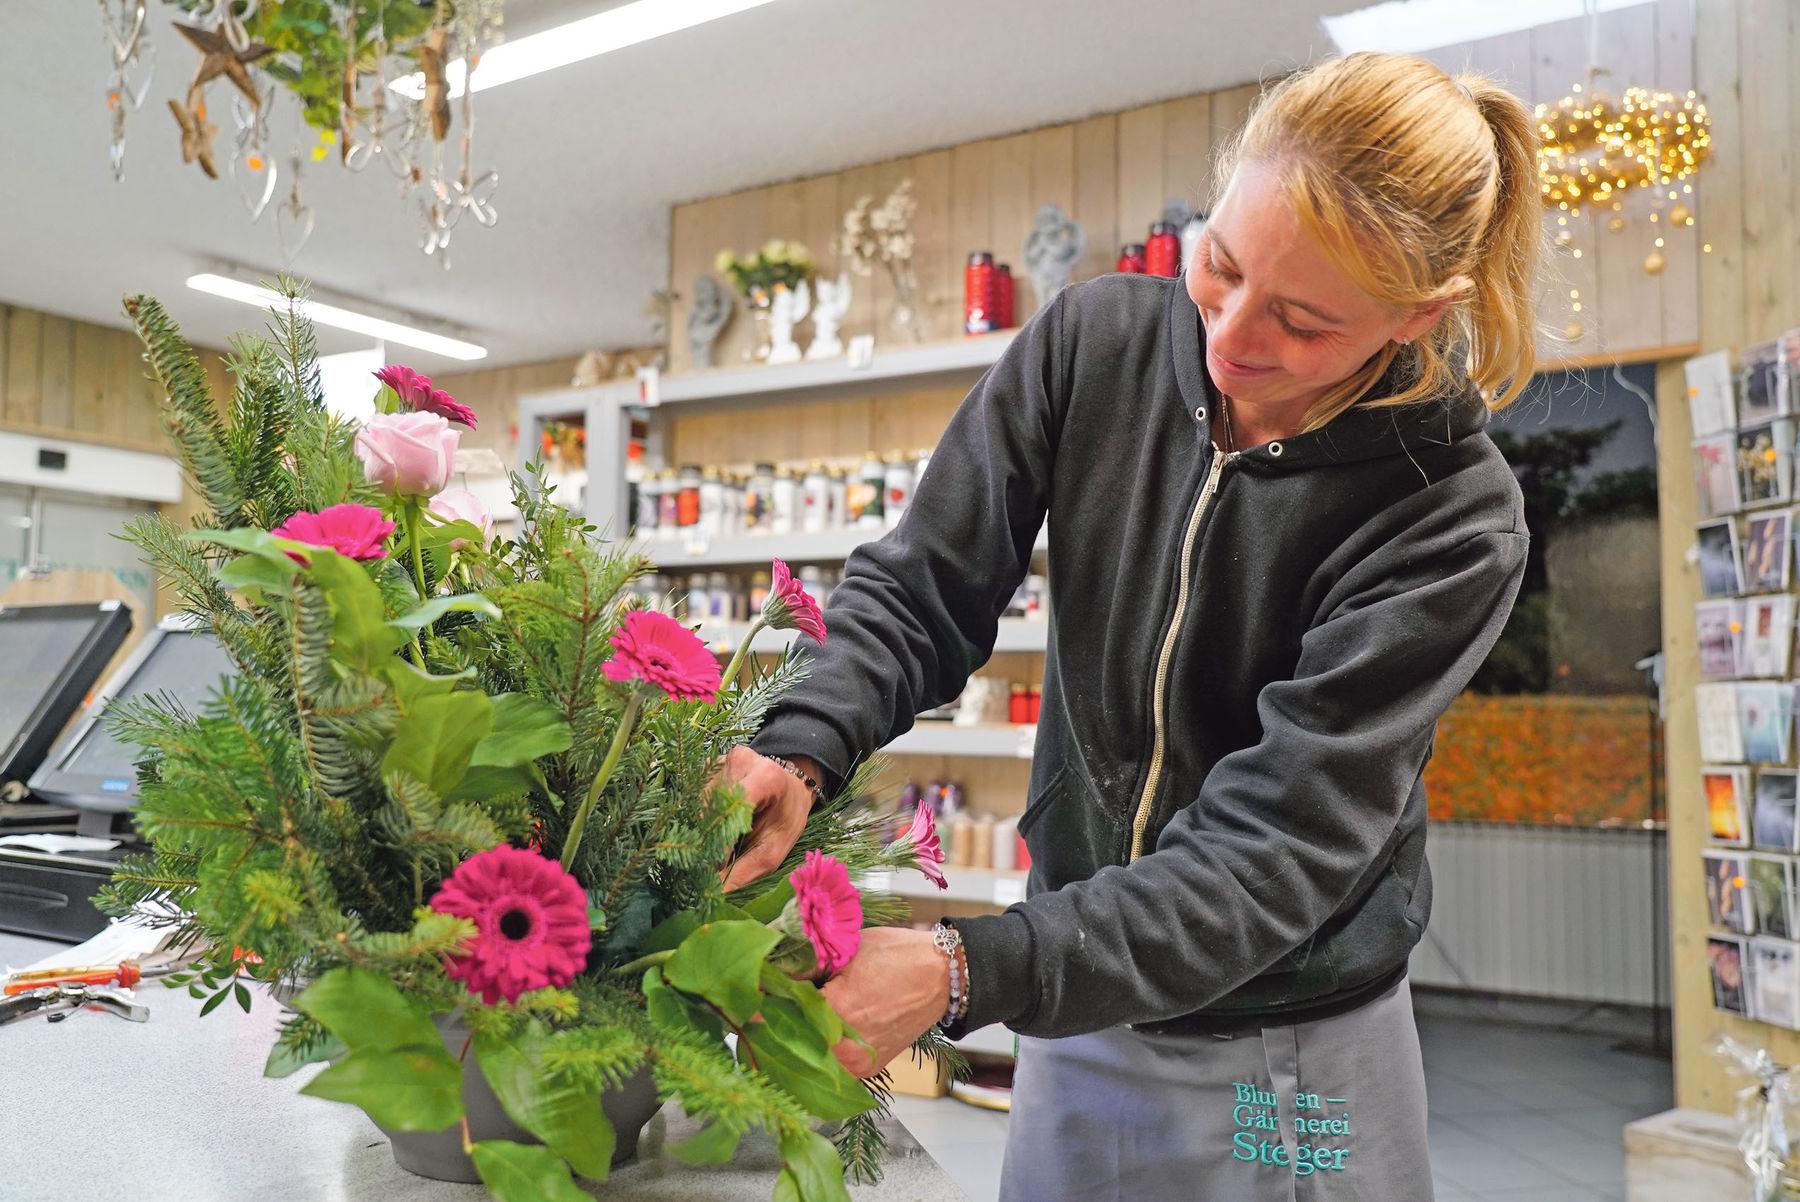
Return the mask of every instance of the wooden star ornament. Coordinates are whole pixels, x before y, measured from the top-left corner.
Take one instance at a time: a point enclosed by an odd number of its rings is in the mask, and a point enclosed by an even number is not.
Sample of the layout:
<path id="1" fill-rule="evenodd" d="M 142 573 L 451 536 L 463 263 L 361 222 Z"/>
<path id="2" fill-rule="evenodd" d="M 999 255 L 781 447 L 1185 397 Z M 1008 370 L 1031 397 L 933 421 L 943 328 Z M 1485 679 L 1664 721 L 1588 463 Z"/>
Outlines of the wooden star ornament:
<path id="1" fill-rule="evenodd" d="M 189 89 L 201 87 L 215 78 L 225 77 L 255 106 L 261 106 L 261 96 L 246 67 L 275 51 L 273 47 L 257 42 L 249 42 L 241 49 L 235 47 L 226 32 L 226 17 L 210 30 L 176 23 L 175 28 L 201 52 L 202 57 Z"/>
<path id="2" fill-rule="evenodd" d="M 218 175 L 212 144 L 220 128 L 207 120 L 203 95 L 197 86 L 189 90 L 187 104 L 171 99 L 168 104 L 182 130 L 182 158 L 184 163 L 198 162 L 209 178 L 217 179 Z"/>

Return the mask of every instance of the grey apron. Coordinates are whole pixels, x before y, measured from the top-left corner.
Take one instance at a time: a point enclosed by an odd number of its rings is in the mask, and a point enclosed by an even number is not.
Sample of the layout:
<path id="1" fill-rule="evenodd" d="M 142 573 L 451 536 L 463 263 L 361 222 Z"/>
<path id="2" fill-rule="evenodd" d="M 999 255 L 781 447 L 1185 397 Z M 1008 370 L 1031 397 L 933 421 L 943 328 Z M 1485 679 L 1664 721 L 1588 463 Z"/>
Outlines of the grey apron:
<path id="1" fill-rule="evenodd" d="M 1020 1038 L 1000 1202 L 1432 1202 L 1425 1083 L 1408 984 L 1404 981 L 1359 1010 L 1326 1020 L 1231 1038 L 1156 1035 L 1120 1028 L 1065 1039 Z"/>

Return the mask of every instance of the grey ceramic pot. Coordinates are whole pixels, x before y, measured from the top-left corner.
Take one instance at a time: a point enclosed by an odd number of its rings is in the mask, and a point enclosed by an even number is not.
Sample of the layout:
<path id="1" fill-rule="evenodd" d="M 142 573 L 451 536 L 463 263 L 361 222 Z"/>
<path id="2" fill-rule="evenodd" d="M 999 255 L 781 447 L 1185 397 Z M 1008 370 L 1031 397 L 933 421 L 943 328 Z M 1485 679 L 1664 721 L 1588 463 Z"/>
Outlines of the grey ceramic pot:
<path id="1" fill-rule="evenodd" d="M 444 1181 L 478 1183 L 481 1178 L 463 1147 L 460 1123 L 438 1131 L 424 1132 L 395 1131 L 380 1127 L 389 1138 L 396 1164 L 417 1175 Z M 617 1134 L 612 1163 L 615 1167 L 635 1156 L 642 1129 L 660 1108 L 650 1070 L 646 1065 L 615 1089 L 603 1092 L 596 1101 Z M 533 1144 L 542 1142 L 513 1122 L 502 1107 L 471 1056 L 466 1058 L 462 1094 L 471 1141 L 498 1139 Z M 458 1016 L 440 1015 L 434 1019 L 451 1055 L 461 1052 L 469 1031 Z"/>

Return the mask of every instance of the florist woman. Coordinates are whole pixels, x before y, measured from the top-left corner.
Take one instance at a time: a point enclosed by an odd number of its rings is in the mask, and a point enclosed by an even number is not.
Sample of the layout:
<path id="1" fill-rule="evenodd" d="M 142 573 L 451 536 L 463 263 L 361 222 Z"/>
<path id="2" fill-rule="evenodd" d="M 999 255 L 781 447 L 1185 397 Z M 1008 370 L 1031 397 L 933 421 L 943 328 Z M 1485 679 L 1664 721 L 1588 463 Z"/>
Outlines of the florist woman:
<path id="1" fill-rule="evenodd" d="M 1265 95 L 1221 165 L 1214 213 L 1184 279 L 1115 275 L 1066 289 L 1035 316 L 954 416 L 900 528 L 854 555 L 831 602 L 832 636 L 804 684 L 726 766 L 760 808 L 754 842 L 731 872 L 735 886 L 780 862 L 814 798 L 927 710 L 953 698 L 992 651 L 997 624 L 1049 515 L 1053 625 L 1024 833 L 1033 861 L 1028 899 L 995 916 L 947 920 L 931 933 L 877 928 L 825 993 L 876 1053 L 841 1044 L 844 1060 L 868 1074 L 938 1021 L 952 1034 L 999 1022 L 1020 1033 L 1003 1199 L 1429 1200 L 1425 1090 L 1405 966 L 1430 912 L 1423 774 L 1439 717 L 1472 677 L 1504 625 L 1524 569 L 1527 539 L 1516 481 L 1482 427 L 1525 387 L 1535 358 L 1531 305 L 1540 232 L 1533 115 L 1517 98 L 1480 76 L 1453 79 L 1416 57 L 1361 53 L 1295 74 Z"/>

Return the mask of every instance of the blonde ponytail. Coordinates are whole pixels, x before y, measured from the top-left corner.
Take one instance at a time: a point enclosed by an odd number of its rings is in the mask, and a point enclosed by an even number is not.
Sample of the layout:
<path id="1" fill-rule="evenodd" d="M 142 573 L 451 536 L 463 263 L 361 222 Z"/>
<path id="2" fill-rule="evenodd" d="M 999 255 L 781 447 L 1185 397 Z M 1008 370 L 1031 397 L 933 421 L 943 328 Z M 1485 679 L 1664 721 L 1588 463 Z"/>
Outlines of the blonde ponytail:
<path id="1" fill-rule="evenodd" d="M 1473 380 L 1493 410 L 1512 402 L 1529 383 L 1537 349 L 1532 297 L 1542 236 L 1535 165 L 1536 121 L 1522 101 L 1491 80 L 1470 74 L 1454 80 L 1427 61 L 1407 55 L 1360 53 L 1323 62 L 1283 80 L 1260 98 L 1243 130 L 1222 153 L 1215 208 L 1239 163 L 1254 162 L 1275 170 L 1302 226 L 1320 242 L 1337 267 L 1366 292 L 1399 311 L 1448 300 L 1443 318 L 1407 348 L 1390 343 L 1313 406 L 1303 428 L 1316 430 L 1353 404 L 1393 367 L 1396 388 L 1361 404 L 1393 407 L 1442 396 Z"/>

